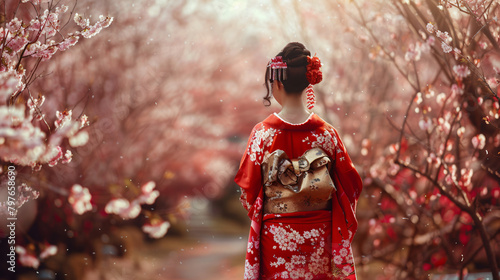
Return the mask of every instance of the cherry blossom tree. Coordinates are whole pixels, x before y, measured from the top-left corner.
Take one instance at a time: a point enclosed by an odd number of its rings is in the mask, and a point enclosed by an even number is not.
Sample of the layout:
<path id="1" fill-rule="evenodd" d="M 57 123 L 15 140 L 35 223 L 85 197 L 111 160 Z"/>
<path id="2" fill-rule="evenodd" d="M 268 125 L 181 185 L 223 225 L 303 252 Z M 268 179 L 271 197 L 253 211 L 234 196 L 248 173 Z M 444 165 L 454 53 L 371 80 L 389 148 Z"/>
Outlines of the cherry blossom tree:
<path id="1" fill-rule="evenodd" d="M 54 167 L 59 163 L 68 164 L 72 159 L 72 149 L 84 145 L 88 140 L 88 134 L 84 128 L 88 123 L 85 115 L 74 117 L 70 108 L 56 108 L 43 106 L 47 98 L 47 104 L 54 96 L 49 92 L 39 92 L 34 85 L 39 79 L 47 79 L 40 71 L 57 53 L 67 51 L 79 42 L 95 36 L 103 29 L 108 27 L 114 21 L 112 17 L 101 16 L 95 21 L 80 15 L 63 3 L 52 1 L 2 1 L 0 36 L 0 143 L 0 159 L 2 167 L 2 175 L 0 182 L 3 188 L 8 185 L 16 189 L 9 193 L 9 199 L 0 203 L 0 216 L 17 217 L 18 210 L 31 199 L 37 199 L 40 194 L 40 188 L 27 186 L 35 182 L 24 179 L 32 172 L 39 172 L 43 166 Z M 40 254 L 17 244 L 16 251 L 20 256 L 19 260 L 22 264 L 37 268 L 40 261 L 54 254 L 57 249 L 49 244 L 40 244 Z M 88 189 L 74 184 L 69 200 L 75 207 L 75 212 L 81 214 L 90 209 Z M 4 228 L 2 224 L 2 238 Z"/>
<path id="2" fill-rule="evenodd" d="M 387 123 L 395 130 L 390 144 L 385 136 L 371 135 L 362 141 L 362 154 L 370 163 L 365 180 L 370 199 L 365 202 L 379 210 L 366 220 L 369 226 L 361 234 L 368 239 L 359 249 L 367 261 L 380 261 L 388 265 L 389 278 L 421 279 L 431 273 L 439 271 L 458 271 L 461 280 L 468 269 L 474 270 L 486 266 L 493 274 L 494 279 L 498 279 L 498 240 L 499 228 L 495 221 L 499 214 L 500 176 L 498 167 L 500 163 L 499 149 L 500 145 L 498 83 L 498 4 L 494 1 L 374 1 L 370 2 L 352 1 L 348 3 L 336 1 L 357 27 L 356 34 L 369 58 L 382 69 L 388 69 L 399 88 L 393 85 L 389 87 L 396 106 L 386 111 Z M 386 149 L 377 145 L 387 143 Z"/>

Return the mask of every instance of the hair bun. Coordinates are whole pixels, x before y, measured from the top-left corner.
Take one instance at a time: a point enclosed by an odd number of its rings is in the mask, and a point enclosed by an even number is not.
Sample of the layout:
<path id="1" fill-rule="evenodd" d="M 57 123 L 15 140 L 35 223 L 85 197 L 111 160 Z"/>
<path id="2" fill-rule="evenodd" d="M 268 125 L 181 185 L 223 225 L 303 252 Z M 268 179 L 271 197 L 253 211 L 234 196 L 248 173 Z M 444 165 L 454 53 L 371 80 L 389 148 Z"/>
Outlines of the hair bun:
<path id="1" fill-rule="evenodd" d="M 286 60 L 287 66 L 292 67 L 303 66 L 307 66 L 308 62 L 307 57 L 306 55 L 301 55 L 301 56 Z"/>

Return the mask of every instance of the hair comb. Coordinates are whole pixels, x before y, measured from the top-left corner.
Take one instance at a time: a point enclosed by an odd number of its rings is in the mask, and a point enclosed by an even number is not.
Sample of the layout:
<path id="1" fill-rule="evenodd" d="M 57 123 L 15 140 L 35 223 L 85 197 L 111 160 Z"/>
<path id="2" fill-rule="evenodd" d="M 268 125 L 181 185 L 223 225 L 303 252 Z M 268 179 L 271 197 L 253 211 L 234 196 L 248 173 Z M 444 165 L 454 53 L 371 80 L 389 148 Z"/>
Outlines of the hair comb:
<path id="1" fill-rule="evenodd" d="M 286 71 L 287 67 L 287 65 L 283 60 L 281 56 L 275 56 L 277 57 L 271 59 L 267 67 L 269 68 L 268 75 L 268 79 L 271 80 L 275 80 L 282 81 L 287 79 Z"/>

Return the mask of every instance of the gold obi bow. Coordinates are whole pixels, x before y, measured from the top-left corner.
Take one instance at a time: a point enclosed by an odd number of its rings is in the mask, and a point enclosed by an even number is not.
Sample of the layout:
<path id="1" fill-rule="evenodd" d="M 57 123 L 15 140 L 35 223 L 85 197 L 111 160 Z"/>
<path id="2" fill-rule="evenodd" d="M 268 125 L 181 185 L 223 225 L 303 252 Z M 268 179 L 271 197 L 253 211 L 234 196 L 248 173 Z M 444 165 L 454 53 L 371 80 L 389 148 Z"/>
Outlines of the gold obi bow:
<path id="1" fill-rule="evenodd" d="M 267 156 L 262 163 L 262 168 L 264 191 L 265 195 L 264 204 L 264 213 L 288 213 L 292 212 L 321 210 L 328 209 L 332 191 L 336 190 L 335 186 L 328 171 L 331 161 L 327 154 L 320 148 L 314 148 L 307 151 L 299 158 L 290 160 L 283 150 L 277 150 Z"/>

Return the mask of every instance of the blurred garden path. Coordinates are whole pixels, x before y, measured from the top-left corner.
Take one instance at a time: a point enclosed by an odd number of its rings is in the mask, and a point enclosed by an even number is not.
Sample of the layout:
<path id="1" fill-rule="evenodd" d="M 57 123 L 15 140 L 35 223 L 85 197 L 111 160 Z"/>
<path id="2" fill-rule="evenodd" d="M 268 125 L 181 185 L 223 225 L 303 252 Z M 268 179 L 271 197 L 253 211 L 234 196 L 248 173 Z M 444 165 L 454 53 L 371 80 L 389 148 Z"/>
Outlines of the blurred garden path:
<path id="1" fill-rule="evenodd" d="M 85 280 L 102 279 L 110 280 L 115 279 L 152 279 L 184 280 L 197 279 L 218 279 L 222 280 L 227 279 L 242 279 L 243 273 L 243 266 L 241 254 L 244 252 L 246 244 L 242 240 L 231 238 L 227 239 L 221 238 L 210 240 L 205 240 L 195 244 L 189 244 L 184 240 L 175 239 L 170 241 L 179 242 L 174 246 L 183 245 L 188 245 L 173 251 L 160 253 L 162 245 L 158 246 L 157 251 L 152 247 L 142 251 L 140 255 L 133 258 L 118 258 L 106 260 L 101 269 L 92 270 L 87 273 Z"/>
<path id="2" fill-rule="evenodd" d="M 162 240 L 144 243 L 136 238 L 127 257 L 122 258 L 116 257 L 109 257 L 98 264 L 96 268 L 87 272 L 84 280 L 112 280 L 116 279 L 125 280 L 133 279 L 138 280 L 160 280 L 185 280 L 198 279 L 210 280 L 243 279 L 245 254 L 248 229 L 229 220 L 216 218 L 210 215 L 208 209 L 198 205 L 189 210 L 192 215 L 187 223 L 177 230 L 185 233 L 181 235 L 169 232 Z"/>
<path id="3" fill-rule="evenodd" d="M 87 272 L 84 280 L 138 279 L 186 280 L 195 279 L 217 280 L 232 279 L 242 279 L 244 268 L 244 254 L 246 247 L 246 241 L 244 237 L 214 237 L 196 240 L 176 237 L 168 238 L 156 243 L 146 244 L 132 256 L 124 258 L 110 258 L 102 262 L 99 268 Z"/>

